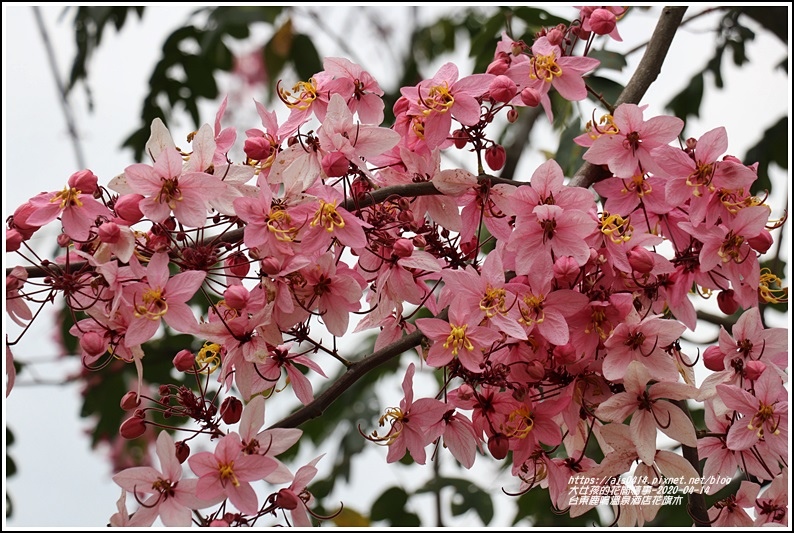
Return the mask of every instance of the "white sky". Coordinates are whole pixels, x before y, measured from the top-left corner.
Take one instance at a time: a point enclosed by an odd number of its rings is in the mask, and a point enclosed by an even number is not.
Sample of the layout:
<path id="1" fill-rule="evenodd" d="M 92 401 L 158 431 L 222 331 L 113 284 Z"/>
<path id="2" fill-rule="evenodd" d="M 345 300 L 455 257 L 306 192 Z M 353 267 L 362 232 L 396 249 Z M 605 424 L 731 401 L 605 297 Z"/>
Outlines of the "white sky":
<path id="1" fill-rule="evenodd" d="M 20 384 L 3 403 L 3 417 L 17 438 L 10 450 L 19 472 L 6 483 L 14 504 L 14 515 L 8 526 L 81 527 L 103 527 L 114 510 L 120 490 L 111 481 L 104 451 L 91 451 L 78 416 L 80 401 L 77 386 L 24 386 L 33 377 L 29 371 L 19 376 Z M 17 206 L 40 191 L 61 189 L 77 167 L 42 42 L 30 6 L 3 4 L 3 219 Z M 195 6 L 147 7 L 143 21 L 132 15 L 120 34 L 107 26 L 101 45 L 88 67 L 96 110 L 88 114 L 81 89 L 74 93 L 73 106 L 87 164 L 105 183 L 132 162 L 130 152 L 119 149 L 123 139 L 139 126 L 139 114 L 149 77 L 165 36 L 181 25 Z M 747 51 L 753 66 L 737 71 L 727 57 L 723 65 L 727 90 L 717 92 L 708 78 L 706 106 L 700 120 L 690 120 L 688 134 L 697 136 L 721 124 L 727 128 L 730 144 L 729 152 L 741 156 L 781 114 L 790 113 L 791 85 L 787 74 L 771 69 L 786 56 L 787 50 L 776 38 L 760 32 Z M 643 102 L 651 104 L 646 117 L 662 113 L 662 104 L 685 85 L 710 56 L 714 48 L 705 29 L 713 26 L 714 17 L 705 17 L 677 35 L 660 77 Z M 58 347 L 52 340 L 52 324 L 40 318 L 14 351 L 16 357 L 27 362 L 38 361 L 34 370 L 41 379 L 58 379 L 77 370 L 74 359 L 58 360 Z M 372 500 L 389 485 L 417 486 L 416 475 L 384 465 L 385 450 L 373 446 L 368 453 L 380 467 L 375 486 L 348 491 L 351 506 L 367 513 Z M 74 51 L 70 15 L 58 21 L 63 7 L 41 7 L 63 78 L 68 70 Z M 658 11 L 632 14 L 620 28 L 626 45 L 610 44 L 612 50 L 627 49 L 647 39 L 656 23 Z M 499 504 L 504 478 L 497 480 L 484 468 L 477 481 L 493 491 L 498 513 L 493 525 L 510 525 L 512 503 Z M 550 130 L 541 128 L 534 140 L 530 160 L 521 167 L 530 171 L 542 161 L 541 149 L 555 150 Z M 377 77 L 388 68 L 388 61 L 371 57 L 362 37 L 356 50 L 371 62 L 363 65 Z M 237 115 L 242 121 L 238 142 L 245 128 L 259 125 L 252 105 Z M 779 184 L 770 202 L 778 208 L 774 215 L 779 216 L 788 192 Z M 185 119 L 172 134 L 181 140 L 193 125 Z M 205 121 L 212 122 L 216 103 L 202 107 Z M 777 184 L 787 183 L 786 172 L 776 169 Z M 429 468 L 418 475 L 422 483 L 432 474 Z M 19 333 L 13 322 L 7 330 L 4 316 L 4 332 Z M 461 524 L 479 523 L 469 515 Z M 426 75 L 432 75 L 440 62 L 429 67 Z M 342 55 L 335 46 L 328 55 Z M 398 387 L 390 397 L 398 402 Z M 357 473 L 372 481 L 368 471 Z M 326 473 L 321 462 L 319 478 Z M 629 58 L 638 62 L 641 53 Z"/>

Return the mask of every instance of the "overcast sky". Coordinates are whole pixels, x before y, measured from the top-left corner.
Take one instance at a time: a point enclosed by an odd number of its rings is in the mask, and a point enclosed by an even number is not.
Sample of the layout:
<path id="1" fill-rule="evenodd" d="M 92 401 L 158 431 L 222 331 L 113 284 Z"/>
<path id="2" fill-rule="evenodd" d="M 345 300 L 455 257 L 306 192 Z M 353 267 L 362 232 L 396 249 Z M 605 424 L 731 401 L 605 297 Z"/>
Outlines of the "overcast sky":
<path id="1" fill-rule="evenodd" d="M 114 511 L 119 489 L 109 480 L 109 468 L 102 451 L 91 451 L 78 419 L 79 399 L 77 387 L 23 386 L 34 377 L 27 372 L 20 376 L 20 385 L 3 404 L 4 419 L 16 434 L 16 444 L 9 449 L 20 472 L 6 484 L 14 501 L 14 518 L 7 523 L 12 526 L 103 526 Z M 19 204 L 41 191 L 61 189 L 77 167 L 42 40 L 30 7 L 3 5 L 3 219 Z M 87 166 L 105 183 L 132 162 L 130 150 L 119 150 L 122 140 L 139 126 L 139 114 L 148 79 L 165 36 L 181 25 L 194 6 L 147 7 L 143 21 L 131 20 L 119 35 L 108 26 L 100 47 L 90 65 L 95 111 L 89 114 L 81 90 L 75 93 L 73 107 Z M 739 70 L 724 62 L 726 91 L 714 91 L 708 79 L 708 98 L 701 119 L 690 121 L 688 133 L 697 136 L 721 124 L 727 127 L 731 153 L 741 156 L 781 114 L 790 113 L 791 87 L 787 74 L 771 68 L 787 56 L 786 46 L 763 32 L 747 49 L 753 67 Z M 712 54 L 713 44 L 705 29 L 713 27 L 714 17 L 707 17 L 677 35 L 661 75 L 643 102 L 651 103 L 645 117 L 663 113 L 662 104 L 686 84 L 695 70 Z M 52 342 L 52 323 L 39 319 L 14 351 L 16 357 L 27 362 L 38 361 L 34 369 L 39 378 L 57 380 L 77 370 L 74 358 L 59 361 L 57 345 Z M 41 7 L 62 77 L 74 54 L 71 14 L 59 21 L 62 7 Z M 626 42 L 624 50 L 649 38 L 659 11 L 633 15 L 620 30 Z M 556 145 L 538 135 L 530 159 L 536 167 L 542 160 L 541 149 L 555 150 Z M 781 184 L 770 202 L 779 209 L 773 214 L 780 216 L 787 192 Z M 180 139 L 193 128 L 189 122 L 183 122 L 173 138 Z M 204 106 L 205 120 L 212 121 L 216 104 Z M 383 482 L 412 484 L 410 479 L 398 479 L 402 473 Z M 248 128 L 257 126 L 255 113 L 250 105 Z M 374 75 L 384 63 L 369 57 Z M 372 455 L 382 461 L 386 451 L 373 447 Z M 786 183 L 786 172 L 776 170 L 777 183 Z M 362 498 L 371 500 L 379 493 L 370 488 Z M 39 240 L 46 242 L 53 234 L 42 232 Z M 18 334 L 18 328 L 7 328 L 3 330 Z M 630 59 L 637 62 L 641 54 L 635 54 Z M 427 68 L 430 76 L 438 65 Z M 366 49 L 357 49 L 366 58 Z"/>

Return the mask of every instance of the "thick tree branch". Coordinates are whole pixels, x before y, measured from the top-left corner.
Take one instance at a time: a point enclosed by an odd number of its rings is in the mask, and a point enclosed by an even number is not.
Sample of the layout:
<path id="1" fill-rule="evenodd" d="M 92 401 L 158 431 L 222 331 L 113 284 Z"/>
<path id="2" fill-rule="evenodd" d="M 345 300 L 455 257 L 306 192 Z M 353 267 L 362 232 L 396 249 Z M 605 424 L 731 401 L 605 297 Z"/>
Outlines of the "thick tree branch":
<path id="1" fill-rule="evenodd" d="M 351 365 L 343 375 L 334 382 L 312 402 L 276 423 L 270 428 L 289 428 L 296 427 L 307 421 L 320 416 L 330 404 L 338 398 L 357 381 L 369 372 L 374 369 L 406 351 L 419 345 L 424 337 L 421 331 L 417 329 L 403 338 Z M 447 311 L 443 310 L 436 318 L 447 320 Z"/>
<path id="2" fill-rule="evenodd" d="M 615 103 L 615 107 L 624 103 L 631 103 L 638 104 L 652 83 L 657 79 L 673 39 L 686 11 L 687 6 L 675 7 L 668 6 L 662 9 L 662 13 L 641 61 L 625 88 Z M 600 166 L 585 162 L 574 175 L 569 184 L 571 186 L 588 187 L 611 174 Z"/>

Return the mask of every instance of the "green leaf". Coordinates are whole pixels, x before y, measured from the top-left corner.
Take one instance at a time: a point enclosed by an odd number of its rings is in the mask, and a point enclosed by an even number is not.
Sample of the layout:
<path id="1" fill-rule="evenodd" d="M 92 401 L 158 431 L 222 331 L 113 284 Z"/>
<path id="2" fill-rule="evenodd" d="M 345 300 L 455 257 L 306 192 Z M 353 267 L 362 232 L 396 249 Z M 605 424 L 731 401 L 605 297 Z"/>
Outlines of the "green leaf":
<path id="1" fill-rule="evenodd" d="M 524 519 L 533 527 L 553 527 L 563 525 L 567 527 L 593 527 L 601 524 L 600 517 L 595 508 L 577 517 L 571 517 L 567 514 L 559 516 L 552 511 L 553 507 L 548 490 L 533 489 L 517 498 L 517 513 L 511 524 L 514 526 Z"/>
<path id="2" fill-rule="evenodd" d="M 691 115 L 698 117 L 703 94 L 704 85 L 703 74 L 699 73 L 692 78 L 687 86 L 668 103 L 666 108 L 672 111 L 674 115 L 685 120 Z"/>
<path id="3" fill-rule="evenodd" d="M 443 489 L 450 487 L 454 489 L 451 506 L 452 516 L 459 516 L 473 509 L 478 515 L 484 525 L 488 525 L 493 518 L 494 512 L 493 502 L 490 495 L 470 480 L 455 478 L 438 477 L 432 479 L 421 488 L 417 490 L 415 494 L 426 493 L 440 493 Z"/>
<path id="4" fill-rule="evenodd" d="M 784 169 L 788 169 L 789 129 L 788 117 L 783 116 L 774 125 L 765 130 L 757 144 L 750 148 L 744 158 L 744 162 L 748 164 L 758 162 L 758 179 L 753 183 L 752 192 L 759 195 L 764 191 L 772 191 L 772 183 L 769 176 L 769 166 L 773 163 Z"/>
<path id="5" fill-rule="evenodd" d="M 293 37 L 291 52 L 291 60 L 298 75 L 302 79 L 306 80 L 323 70 L 322 62 L 311 38 L 304 34 L 297 34 Z"/>
<path id="6" fill-rule="evenodd" d="M 199 97 L 203 97 L 209 99 L 215 99 L 218 95 L 218 89 L 214 78 L 212 65 L 207 65 L 207 58 L 194 55 L 188 55 L 184 57 L 183 64 L 187 80 L 185 86 L 190 88 L 192 99 Z"/>
<path id="7" fill-rule="evenodd" d="M 597 50 L 591 51 L 588 55 L 588 57 L 600 60 L 600 68 L 622 71 L 627 65 L 625 55 L 617 52 L 605 50 Z"/>
<path id="8" fill-rule="evenodd" d="M 419 517 L 414 513 L 406 511 L 405 506 L 408 500 L 408 494 L 402 489 L 398 487 L 391 487 L 382 493 L 373 504 L 370 513 L 371 520 L 376 521 L 387 521 L 393 527 L 417 527 L 421 525 Z"/>
<path id="9" fill-rule="evenodd" d="M 607 102 L 611 104 L 617 101 L 617 100 L 624 89 L 623 85 L 610 79 L 594 75 L 590 75 L 586 80 L 587 84 L 594 92 L 598 94 Z M 589 95 L 589 98 L 599 103 L 601 102 L 591 95 Z"/>

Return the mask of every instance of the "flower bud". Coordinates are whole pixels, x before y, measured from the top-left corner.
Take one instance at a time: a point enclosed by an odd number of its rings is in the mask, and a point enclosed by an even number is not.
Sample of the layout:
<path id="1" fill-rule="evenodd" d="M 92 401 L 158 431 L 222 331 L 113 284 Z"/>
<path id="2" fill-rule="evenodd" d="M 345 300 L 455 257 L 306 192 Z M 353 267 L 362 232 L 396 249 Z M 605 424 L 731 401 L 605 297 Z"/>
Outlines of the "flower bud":
<path id="1" fill-rule="evenodd" d="M 487 445 L 490 452 L 495 459 L 500 460 L 505 458 L 509 449 L 509 439 L 503 434 L 498 433 L 489 438 Z"/>
<path id="2" fill-rule="evenodd" d="M 507 103 L 517 94 L 517 85 L 512 79 L 504 75 L 497 75 L 491 82 L 489 86 L 489 93 L 491 98 L 496 102 Z"/>
<path id="3" fill-rule="evenodd" d="M 510 61 L 503 57 L 499 57 L 490 63 L 486 69 L 486 73 L 489 74 L 498 75 L 496 76 L 503 75 L 507 71 L 510 66 Z"/>
<path id="4" fill-rule="evenodd" d="M 546 36 L 550 44 L 557 46 L 561 46 L 564 38 L 564 33 L 560 29 L 556 27 L 550 30 L 549 30 Z"/>
<path id="5" fill-rule="evenodd" d="M 757 381 L 766 368 L 765 363 L 755 360 L 751 360 L 746 362 L 744 366 L 744 370 L 743 374 L 745 378 L 752 381 Z"/>
<path id="6" fill-rule="evenodd" d="M 266 274 L 270 276 L 276 276 L 281 270 L 281 266 L 279 262 L 276 258 L 272 257 L 267 257 L 260 262 L 261 270 Z"/>
<path id="7" fill-rule="evenodd" d="M 425 237 L 422 235 L 417 235 L 412 238 L 412 242 L 415 247 L 418 248 L 424 248 L 427 244 Z"/>
<path id="8" fill-rule="evenodd" d="M 122 437 L 129 440 L 137 438 L 143 435 L 146 430 L 146 426 L 142 411 L 138 410 L 133 416 L 122 423 L 119 430 Z"/>
<path id="9" fill-rule="evenodd" d="M 413 254 L 414 247 L 413 243 L 408 239 L 404 238 L 400 238 L 395 241 L 393 245 L 393 253 L 400 258 L 409 257 Z"/>
<path id="10" fill-rule="evenodd" d="M 535 107 L 540 104 L 541 98 L 541 93 L 535 89 L 527 87 L 522 90 L 520 94 L 521 100 L 525 105 L 531 107 Z"/>
<path id="11" fill-rule="evenodd" d="M 655 262 L 652 253 L 648 250 L 640 246 L 636 246 L 628 253 L 628 261 L 631 267 L 637 272 L 644 274 L 650 273 L 652 271 Z"/>
<path id="12" fill-rule="evenodd" d="M 250 137 L 245 140 L 244 147 L 244 151 L 248 158 L 258 161 L 266 160 L 271 155 L 273 147 L 268 139 L 263 136 L 257 136 L 253 137 Z"/>
<path id="13" fill-rule="evenodd" d="M 455 147 L 459 149 L 464 149 L 469 139 L 468 135 L 461 129 L 457 129 L 452 132 L 453 143 Z"/>
<path id="14" fill-rule="evenodd" d="M 234 424 L 240 421 L 243 409 L 242 401 L 232 396 L 225 398 L 221 405 L 220 410 L 221 417 L 226 424 Z"/>
<path id="15" fill-rule="evenodd" d="M 244 277 L 250 272 L 250 262 L 243 252 L 235 252 L 228 256 L 225 262 L 226 268 L 228 268 L 232 275 L 240 277 Z"/>
<path id="16" fill-rule="evenodd" d="M 767 252 L 774 242 L 770 232 L 766 229 L 762 229 L 762 230 L 757 236 L 747 239 L 748 244 L 756 251 L 762 254 Z"/>
<path id="17" fill-rule="evenodd" d="M 348 158 L 340 152 L 329 152 L 323 156 L 321 163 L 323 170 L 328 177 L 339 177 L 344 176 L 348 172 L 350 165 Z"/>
<path id="18" fill-rule="evenodd" d="M 534 360 L 529 362 L 526 366 L 526 370 L 527 374 L 532 380 L 537 381 L 541 381 L 545 376 L 546 372 L 544 366 L 539 360 Z"/>
<path id="19" fill-rule="evenodd" d="M 519 116 L 517 110 L 514 108 L 510 108 L 507 113 L 507 121 L 510 123 L 514 123 L 518 120 Z"/>
<path id="20" fill-rule="evenodd" d="M 128 194 L 119 197 L 114 204 L 114 210 L 116 215 L 128 223 L 131 224 L 138 222 L 143 218 L 143 214 L 141 211 L 139 206 L 140 202 L 144 197 L 139 194 Z"/>
<path id="21" fill-rule="evenodd" d="M 59 247 L 64 248 L 68 248 L 72 240 L 71 238 L 68 234 L 62 233 L 56 237 L 56 241 Z"/>
<path id="22" fill-rule="evenodd" d="M 232 285 L 224 291 L 224 300 L 229 307 L 239 310 L 243 309 L 249 301 L 250 295 L 248 289 L 241 285 Z"/>
<path id="23" fill-rule="evenodd" d="M 69 187 L 78 190 L 84 194 L 93 195 L 98 188 L 98 178 L 91 170 L 82 170 L 71 175 L 68 181 Z"/>
<path id="24" fill-rule="evenodd" d="M 575 259 L 570 256 L 562 256 L 557 258 L 554 264 L 553 269 L 554 277 L 562 283 L 573 283 L 579 275 L 581 270 Z"/>
<path id="25" fill-rule="evenodd" d="M 24 240 L 21 233 L 15 229 L 6 229 L 6 252 L 12 252 L 18 250 Z"/>
<path id="26" fill-rule="evenodd" d="M 607 9 L 601 8 L 597 8 L 590 14 L 590 26 L 593 32 L 598 35 L 607 35 L 615 29 L 617 20 L 615 14 Z"/>
<path id="27" fill-rule="evenodd" d="M 490 168 L 495 171 L 500 170 L 504 165 L 506 161 L 506 152 L 503 146 L 499 145 L 491 145 L 485 152 L 485 160 L 489 167 Z"/>
<path id="28" fill-rule="evenodd" d="M 193 353 L 187 349 L 183 349 L 177 353 L 173 360 L 174 367 L 180 372 L 188 372 L 194 369 L 195 357 Z"/>
<path id="29" fill-rule="evenodd" d="M 184 441 L 179 441 L 175 443 L 175 455 L 178 460 L 180 464 L 184 463 L 187 459 L 190 453 L 190 448 L 188 444 Z"/>
<path id="30" fill-rule="evenodd" d="M 134 391 L 129 391 L 121 398 L 120 405 L 123 410 L 128 411 L 135 409 L 139 406 L 141 402 L 138 394 Z"/>
<path id="31" fill-rule="evenodd" d="M 710 346 L 703 352 L 703 361 L 705 366 L 710 370 L 717 372 L 721 371 L 725 369 L 725 362 L 724 364 L 725 355 L 718 346 Z"/>
<path id="32" fill-rule="evenodd" d="M 293 510 L 297 508 L 300 503 L 300 499 L 295 494 L 292 490 L 282 489 L 277 493 L 275 502 L 277 506 L 283 509 L 289 510 Z"/>
<path id="33" fill-rule="evenodd" d="M 87 331 L 80 339 L 79 344 L 84 353 L 89 357 L 94 358 L 98 357 L 106 352 L 108 345 L 103 335 L 95 331 Z"/>
<path id="34" fill-rule="evenodd" d="M 727 289 L 720 292 L 717 297 L 717 302 L 721 311 L 727 315 L 732 315 L 737 312 L 739 308 L 739 304 L 737 300 L 733 289 Z"/>
<path id="35" fill-rule="evenodd" d="M 121 231 L 117 223 L 111 222 L 104 222 L 98 229 L 98 236 L 101 242 L 109 244 L 114 244 L 120 241 L 121 235 Z"/>

